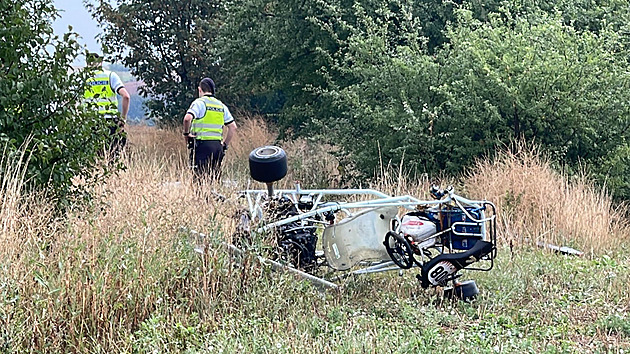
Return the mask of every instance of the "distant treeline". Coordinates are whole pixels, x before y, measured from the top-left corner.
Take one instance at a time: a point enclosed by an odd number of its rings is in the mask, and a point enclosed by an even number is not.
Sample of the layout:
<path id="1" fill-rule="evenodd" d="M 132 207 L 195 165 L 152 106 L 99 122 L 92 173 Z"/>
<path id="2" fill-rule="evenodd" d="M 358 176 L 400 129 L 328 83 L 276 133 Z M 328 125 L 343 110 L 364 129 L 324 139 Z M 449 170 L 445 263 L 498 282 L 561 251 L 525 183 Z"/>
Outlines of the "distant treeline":
<path id="1" fill-rule="evenodd" d="M 310 136 L 338 147 L 341 162 L 367 176 L 382 162 L 398 164 L 403 160 L 408 171 L 458 173 L 466 170 L 474 158 L 488 156 L 518 138 L 539 143 L 555 163 L 567 173 L 589 173 L 621 197 L 630 197 L 628 130 L 630 126 L 630 75 L 627 69 L 630 26 L 630 4 L 628 0 L 479 1 L 403 0 L 267 1 L 263 0 L 164 2 L 156 8 L 139 0 L 92 8 L 94 14 L 106 20 L 105 43 L 126 43 L 127 47 L 111 54 L 147 84 L 146 93 L 161 99 L 149 101 L 150 114 L 165 123 L 176 122 L 195 94 L 197 80 L 208 75 L 217 81 L 220 97 L 229 104 L 265 115 L 289 135 Z"/>
<path id="2" fill-rule="evenodd" d="M 587 173 L 622 198 L 630 198 L 630 149 L 627 138 L 630 125 L 630 74 L 629 68 L 630 0 L 473 0 L 469 1 L 415 0 L 307 0 L 163 1 L 153 7 L 141 0 L 117 0 L 90 6 L 91 13 L 103 24 L 103 47 L 111 50 L 107 59 L 131 69 L 131 74 L 146 84 L 138 91 L 145 97 L 150 116 L 164 124 L 177 124 L 196 93 L 196 86 L 201 77 L 210 76 L 218 83 L 218 96 L 230 106 L 259 113 L 276 123 L 286 137 L 307 136 L 332 145 L 344 169 L 370 177 L 380 163 L 403 164 L 406 171 L 432 174 L 465 172 L 475 157 L 491 157 L 497 149 L 521 139 L 539 144 L 558 167 L 567 174 Z"/>

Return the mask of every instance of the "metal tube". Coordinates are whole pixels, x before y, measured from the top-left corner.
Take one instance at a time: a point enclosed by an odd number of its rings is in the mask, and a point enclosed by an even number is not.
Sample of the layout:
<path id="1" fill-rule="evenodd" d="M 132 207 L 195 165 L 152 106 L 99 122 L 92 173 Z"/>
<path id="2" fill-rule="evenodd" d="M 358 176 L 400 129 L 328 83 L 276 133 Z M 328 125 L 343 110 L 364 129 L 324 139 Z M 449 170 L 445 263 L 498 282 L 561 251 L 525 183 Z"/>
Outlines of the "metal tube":
<path id="1" fill-rule="evenodd" d="M 351 195 L 355 194 L 360 195 L 372 195 L 384 198 L 391 197 L 386 194 L 376 190 L 366 189 L 300 189 L 299 192 L 300 195 L 316 194 L 331 195 Z M 287 194 L 296 193 L 296 190 L 283 189 L 281 190 L 277 190 L 278 193 Z M 247 190 L 243 192 L 250 193 L 260 193 L 264 191 L 259 190 Z"/>
<path id="2" fill-rule="evenodd" d="M 393 266 L 393 267 L 386 268 L 372 269 L 362 269 L 354 271 L 350 274 L 357 274 L 355 275 L 364 274 L 368 274 L 384 272 L 396 270 L 401 270 L 401 268 L 397 266 Z"/>
<path id="3" fill-rule="evenodd" d="M 288 271 L 312 282 L 327 288 L 335 289 L 339 287 L 338 285 L 321 278 L 319 278 L 310 274 L 297 269 L 263 257 L 259 255 L 255 255 L 261 263 L 269 265 L 275 270 Z M 231 244 L 224 242 L 220 243 L 227 248 L 240 254 L 246 254 L 245 251 Z M 197 231 L 182 227 L 181 230 L 185 230 L 201 239 L 203 239 L 206 235 Z M 195 247 L 194 251 L 203 255 L 205 250 L 201 247 Z"/>
<path id="4" fill-rule="evenodd" d="M 400 207 L 417 205 L 422 204 L 438 204 L 433 201 L 426 202 L 418 200 L 409 196 L 404 196 L 402 197 L 391 197 L 375 200 L 341 204 L 318 209 L 294 216 L 283 220 L 268 224 L 257 229 L 257 232 L 264 232 L 276 227 L 313 216 L 319 214 L 331 211 L 337 211 L 342 209 L 363 208 L 374 208 L 390 206 L 396 206 Z"/>
<path id="5" fill-rule="evenodd" d="M 395 263 L 392 261 L 389 261 L 374 265 L 352 272 L 354 274 L 358 274 L 364 271 L 373 270 L 391 266 Z"/>

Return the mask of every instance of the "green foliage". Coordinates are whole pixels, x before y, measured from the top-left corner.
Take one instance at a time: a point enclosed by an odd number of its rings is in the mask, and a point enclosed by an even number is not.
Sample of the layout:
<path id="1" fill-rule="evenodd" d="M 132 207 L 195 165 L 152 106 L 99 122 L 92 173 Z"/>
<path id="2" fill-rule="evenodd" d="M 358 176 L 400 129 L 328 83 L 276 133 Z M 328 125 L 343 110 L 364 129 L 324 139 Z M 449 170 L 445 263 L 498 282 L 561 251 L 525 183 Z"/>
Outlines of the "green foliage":
<path id="1" fill-rule="evenodd" d="M 97 151 L 103 147 L 108 138 L 102 118 L 98 117 L 94 109 L 80 104 L 83 97 L 85 79 L 90 73 L 86 71 L 76 71 L 70 66 L 81 50 L 76 40 L 77 34 L 69 31 L 60 38 L 52 33 L 51 21 L 57 16 L 57 11 L 50 2 L 41 0 L 28 0 L 24 2 L 1 0 L 0 5 L 0 78 L 0 143 L 9 156 L 17 154 L 20 147 L 25 148 L 30 160 L 26 175 L 27 180 L 39 186 L 50 184 L 58 197 L 68 196 L 72 189 L 71 178 L 81 176 L 88 180 L 93 177 L 92 168 L 95 164 Z"/>
<path id="2" fill-rule="evenodd" d="M 540 143 L 568 172 L 578 172 L 575 166 L 586 162 L 604 180 L 612 177 L 618 195 L 623 195 L 623 175 L 619 165 L 610 166 L 622 157 L 611 152 L 622 152 L 630 123 L 629 78 L 624 38 L 612 25 L 599 28 L 597 33 L 571 27 L 561 13 L 550 15 L 534 6 L 529 7 L 527 13 L 515 15 L 506 8 L 494 13 L 485 13 L 471 4 L 474 11 L 457 9 L 443 48 L 432 48 L 423 28 L 423 8 L 412 1 L 390 1 L 373 7 L 353 6 L 351 14 L 346 12 L 340 17 L 354 20 L 344 22 L 334 19 L 319 23 L 321 28 L 333 28 L 333 22 L 343 22 L 344 36 L 337 36 L 337 49 L 329 53 L 332 64 L 316 71 L 326 82 L 303 87 L 303 92 L 317 98 L 317 102 L 285 108 L 285 112 L 301 112 L 305 116 L 300 120 L 286 114 L 292 123 L 301 122 L 327 142 L 342 147 L 359 170 L 370 175 L 380 163 L 405 163 L 406 168 L 431 173 L 442 171 L 457 173 L 466 168 L 474 158 L 486 155 L 515 139 L 522 138 Z"/>
<path id="3" fill-rule="evenodd" d="M 169 0 L 158 4 L 121 0 L 92 6 L 93 14 L 105 24 L 103 42 L 111 53 L 148 85 L 143 90 L 151 117 L 177 123 L 194 96 L 197 82 L 203 75 L 216 78 L 228 101 L 262 114 L 279 123 L 281 138 L 303 135 L 335 145 L 344 169 L 357 169 L 363 176 L 371 175 L 380 164 L 401 163 L 410 171 L 453 174 L 464 171 L 475 158 L 487 156 L 514 139 L 524 138 L 541 144 L 567 173 L 575 173 L 585 165 L 598 180 L 609 185 L 620 198 L 630 196 L 623 160 L 627 159 L 627 131 L 630 124 L 629 75 L 626 70 L 629 45 L 630 5 L 627 0 L 530 0 L 452 1 L 372 0 L 296 1 L 242 0 L 205 2 L 194 0 L 184 3 Z"/>
<path id="4" fill-rule="evenodd" d="M 503 1 L 499 0 L 470 0 L 466 1 L 458 0 L 453 1 L 449 0 L 430 0 L 428 1 L 419 1 L 414 4 L 417 8 L 416 15 L 421 26 L 418 28 L 427 39 L 428 48 L 430 52 L 442 47 L 448 40 L 446 33 L 447 25 L 456 19 L 455 10 L 464 6 L 473 12 L 474 17 L 482 21 L 486 21 L 489 14 L 497 10 Z"/>
<path id="5" fill-rule="evenodd" d="M 606 186 L 608 190 L 613 192 L 613 195 L 619 198 L 628 199 L 630 196 L 630 147 L 625 139 L 625 143 L 617 146 L 613 148 L 604 155 L 595 160 L 593 164 L 588 167 L 594 178 Z"/>
<path id="6" fill-rule="evenodd" d="M 413 2 L 389 1 L 370 11 L 358 5 L 354 7 L 355 24 L 348 26 L 350 35 L 342 43 L 344 51 L 336 54 L 333 69 L 342 74 L 338 77 L 331 78 L 329 88 L 320 90 L 321 97 L 338 110 L 335 114 L 314 120 L 328 142 L 342 146 L 352 157 L 356 167 L 365 172 L 371 172 L 382 162 L 399 163 L 404 157 L 407 167 L 415 167 L 422 171 L 431 170 L 435 168 L 431 153 L 435 140 L 432 133 L 434 116 L 431 109 L 437 96 L 431 92 L 431 87 L 439 75 L 439 68 L 426 53 L 426 40 L 422 35 L 420 19 L 413 15 L 417 11 Z M 396 13 L 390 8 L 396 8 Z"/>
<path id="7" fill-rule="evenodd" d="M 203 343 L 209 339 L 207 335 L 203 337 L 203 327 L 198 318 L 193 313 L 190 320 L 197 323 L 193 326 L 184 326 L 181 322 L 174 323 L 161 316 L 152 316 L 141 324 L 139 330 L 133 335 L 133 346 L 134 352 L 140 353 L 145 352 L 160 352 L 164 353 L 171 352 L 177 352 L 182 353 L 187 352 L 196 353 L 198 349 L 203 348 L 209 352 L 211 348 L 204 348 Z"/>
<path id="8" fill-rule="evenodd" d="M 332 59 L 329 53 L 337 51 L 339 37 L 344 35 L 344 9 L 353 3 L 346 0 L 324 1 L 297 1 L 237 0 L 229 3 L 228 19 L 222 29 L 221 55 L 225 60 L 225 70 L 229 73 L 232 82 L 231 91 L 242 105 L 251 107 L 256 110 L 275 114 L 283 110 L 280 122 L 284 128 L 289 128 L 298 132 L 309 126 L 311 118 L 318 115 L 327 108 L 309 88 L 325 85 L 327 79 L 318 73 L 331 67 Z"/>
<path id="9" fill-rule="evenodd" d="M 461 165 L 469 156 L 477 156 L 485 150 L 521 137 L 541 144 L 559 161 L 570 168 L 582 161 L 593 164 L 625 144 L 625 139 L 630 122 L 630 75 L 627 70 L 627 52 L 620 50 L 620 37 L 616 32 L 606 29 L 597 34 L 576 31 L 573 27 L 564 25 L 560 17 L 539 13 L 530 17 L 514 17 L 504 13 L 492 17 L 487 24 L 474 20 L 469 12 L 461 11 L 458 23 L 449 32 L 450 46 L 440 53 L 439 61 L 444 70 L 445 78 L 437 90 L 445 99 L 438 107 L 444 119 L 442 127 L 437 127 L 438 132 L 449 130 L 455 133 L 455 145 L 463 145 L 461 141 L 468 140 L 471 144 L 461 151 L 451 151 L 444 158 Z"/>
<path id="10" fill-rule="evenodd" d="M 157 2 L 148 2 L 140 0 L 126 1 L 118 0 L 111 3 L 103 2 L 88 5 L 93 15 L 103 26 L 102 44 L 107 55 L 130 69 L 132 75 L 146 83 L 140 90 L 141 94 L 148 99 L 146 103 L 150 117 L 166 124 L 179 123 L 190 103 L 197 95 L 197 86 L 199 81 L 206 76 L 214 79 L 219 89 L 224 82 L 219 72 L 219 59 L 215 45 L 216 33 L 225 15 L 221 0 L 210 1 L 194 0 L 184 2 L 173 0 Z"/>
<path id="11" fill-rule="evenodd" d="M 503 2 L 503 8 L 509 10 L 512 14 L 519 15 L 533 14 L 542 11 L 550 15 L 556 14 L 560 15 L 565 25 L 573 27 L 578 31 L 587 31 L 597 33 L 603 30 L 613 28 L 611 29 L 618 30 L 627 24 L 628 16 L 628 8 L 629 4 L 627 0 L 556 0 L 548 1 L 526 0 L 511 0 Z"/>
<path id="12" fill-rule="evenodd" d="M 345 148 L 341 155 L 351 154 L 341 163 L 370 172 L 379 164 L 379 150 L 385 161 L 400 161 L 404 150 L 409 154 L 428 156 L 430 141 L 417 145 L 418 138 L 428 136 L 430 116 L 425 104 L 433 98 L 428 91 L 435 66 L 424 54 L 425 48 L 421 18 L 417 16 L 424 8 L 412 1 L 312 2 L 290 2 L 274 3 L 253 0 L 245 2 L 235 2 L 230 13 L 233 18 L 222 30 L 231 35 L 226 42 L 226 68 L 236 79 L 237 85 L 243 85 L 243 91 L 256 94 L 280 92 L 284 100 L 279 120 L 280 126 L 294 133 L 319 137 L 323 140 Z M 414 164 L 425 170 L 430 162 L 422 161 Z M 401 140 L 405 143 L 403 147 L 396 143 Z"/>
<path id="13" fill-rule="evenodd" d="M 614 314 L 616 315 L 611 315 L 606 317 L 605 319 L 601 321 L 600 327 L 607 332 L 617 333 L 623 337 L 630 338 L 630 319 L 622 317 L 618 314 Z"/>

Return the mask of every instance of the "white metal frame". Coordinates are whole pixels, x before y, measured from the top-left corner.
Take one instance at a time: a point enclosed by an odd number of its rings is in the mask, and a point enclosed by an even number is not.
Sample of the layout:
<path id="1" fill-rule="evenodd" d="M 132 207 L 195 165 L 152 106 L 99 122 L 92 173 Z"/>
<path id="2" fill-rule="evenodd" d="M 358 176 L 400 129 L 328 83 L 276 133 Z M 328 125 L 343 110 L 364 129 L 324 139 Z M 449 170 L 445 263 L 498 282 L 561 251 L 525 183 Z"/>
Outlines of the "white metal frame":
<path id="1" fill-rule="evenodd" d="M 453 225 L 481 225 L 481 235 L 483 240 L 488 241 L 488 235 L 486 227 L 487 222 L 496 221 L 496 213 L 487 218 L 482 210 L 481 218 L 477 219 L 466 210 L 465 206 L 473 207 L 482 209 L 489 204 L 495 212 L 495 205 L 485 200 L 471 200 L 455 194 L 452 188 L 447 189 L 445 194 L 440 200 L 420 200 L 409 195 L 401 196 L 390 196 L 374 189 L 301 189 L 298 183 L 295 189 L 283 189 L 274 191 L 274 197 L 287 197 L 296 205 L 304 195 L 312 198 L 313 206 L 311 210 L 304 212 L 298 209 L 301 214 L 263 225 L 257 228 L 254 232 L 261 233 L 299 220 L 316 221 L 307 219 L 326 213 L 341 211 L 350 217 L 363 210 L 391 206 L 414 210 L 418 206 L 438 206 L 444 204 L 454 204 L 460 208 L 472 222 L 463 222 L 453 223 Z M 310 281 L 319 286 L 326 288 L 338 288 L 338 285 L 330 281 L 266 258 L 256 255 L 263 264 L 269 264 L 275 269 L 290 272 Z M 252 221 L 263 220 L 263 202 L 268 194 L 269 190 L 247 190 L 242 192 L 246 197 Z M 340 280 L 351 275 L 369 274 L 396 270 L 403 271 L 392 261 L 383 261 L 379 262 L 364 262 L 363 268 L 345 272 L 334 278 Z M 324 196 L 363 196 L 371 199 L 355 202 L 323 202 Z M 196 231 L 183 228 L 197 239 L 196 245 L 204 244 L 205 235 Z M 225 247 L 238 253 L 247 252 L 230 244 L 224 243 Z M 462 236 L 470 236 L 474 234 L 458 233 L 451 227 L 453 233 Z M 430 237 L 436 237 L 449 230 L 443 230 Z M 196 252 L 203 254 L 203 248 L 195 247 Z"/>
<path id="2" fill-rule="evenodd" d="M 482 210 L 480 218 L 476 218 L 466 210 L 466 206 L 482 209 L 489 204 L 495 210 L 494 204 L 485 200 L 471 200 L 455 194 L 453 188 L 448 188 L 445 195 L 440 200 L 421 200 L 409 195 L 401 196 L 390 196 L 382 192 L 371 189 L 302 189 L 297 183 L 295 189 L 281 189 L 273 191 L 274 197 L 286 197 L 296 205 L 302 197 L 307 196 L 313 199 L 313 206 L 311 210 L 304 212 L 298 210 L 301 214 L 260 226 L 254 231 L 260 233 L 267 232 L 277 227 L 301 220 L 305 220 L 317 215 L 321 216 L 325 213 L 341 211 L 350 216 L 356 214 L 352 210 L 361 210 L 392 206 L 413 210 L 418 206 L 437 206 L 445 204 L 454 204 L 460 208 L 472 222 L 457 222 L 452 225 L 481 225 L 481 235 L 476 234 L 475 236 L 481 236 L 481 240 L 488 241 L 488 235 L 485 223 L 496 220 L 496 215 L 486 216 Z M 254 190 L 250 189 L 242 192 L 246 198 L 252 220 L 263 220 L 263 208 L 262 203 L 269 194 L 269 190 Z M 361 269 L 349 272 L 348 274 L 366 274 L 394 270 L 401 270 L 391 261 L 369 266 Z M 322 202 L 325 196 L 358 196 L 373 197 L 371 199 L 354 202 Z M 473 236 L 473 234 L 456 232 L 452 226 L 454 234 L 461 236 Z M 431 236 L 433 237 L 441 235 L 444 231 Z M 449 249 L 453 249 L 452 244 Z"/>

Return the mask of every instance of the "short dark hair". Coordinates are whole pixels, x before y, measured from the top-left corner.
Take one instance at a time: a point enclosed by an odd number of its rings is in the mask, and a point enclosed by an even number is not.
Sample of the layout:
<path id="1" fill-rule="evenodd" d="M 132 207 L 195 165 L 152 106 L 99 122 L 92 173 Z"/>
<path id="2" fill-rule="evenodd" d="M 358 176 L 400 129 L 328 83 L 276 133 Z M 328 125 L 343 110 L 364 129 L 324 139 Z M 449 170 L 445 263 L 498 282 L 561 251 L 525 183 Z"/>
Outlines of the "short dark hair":
<path id="1" fill-rule="evenodd" d="M 214 82 L 212 79 L 205 77 L 207 78 L 204 78 L 200 81 L 199 86 L 203 92 L 210 92 L 213 96 L 215 93 L 216 87 Z"/>
<path id="2" fill-rule="evenodd" d="M 88 52 L 86 55 L 86 62 L 89 64 L 95 63 L 102 62 L 103 58 L 100 54 L 93 52 Z"/>

